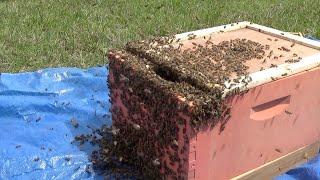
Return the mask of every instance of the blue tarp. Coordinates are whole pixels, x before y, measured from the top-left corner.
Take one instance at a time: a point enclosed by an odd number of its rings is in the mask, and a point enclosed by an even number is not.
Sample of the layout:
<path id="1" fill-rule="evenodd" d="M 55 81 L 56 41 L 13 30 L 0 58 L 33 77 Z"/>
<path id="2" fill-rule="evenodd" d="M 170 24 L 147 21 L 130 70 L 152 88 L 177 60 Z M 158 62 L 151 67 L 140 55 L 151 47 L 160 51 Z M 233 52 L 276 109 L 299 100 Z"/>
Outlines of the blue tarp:
<path id="1" fill-rule="evenodd" d="M 106 82 L 108 71 L 106 67 L 98 67 L 85 70 L 74 68 L 57 68 L 40 70 L 36 72 L 12 74 L 8 74 L 4 73 L 0 75 L 0 179 L 98 179 L 102 178 L 92 171 L 90 161 L 88 160 L 93 146 L 87 144 L 80 146 L 71 143 L 76 135 L 85 134 L 90 134 L 93 128 L 99 128 L 103 124 L 111 125 L 111 120 L 109 112 L 109 92 Z M 276 178 L 280 180 L 303 179 L 320 179 L 320 155 L 306 164 L 292 170 Z M 70 121 L 73 119 L 79 123 L 79 127 L 75 128 Z"/>
<path id="2" fill-rule="evenodd" d="M 76 135 L 84 134 L 88 134 L 92 132 L 91 128 L 99 128 L 103 124 L 107 124 L 111 125 L 111 120 L 109 112 L 109 99 L 106 79 L 108 70 L 104 67 L 98 67 L 85 70 L 74 68 L 68 68 L 46 69 L 28 73 L 10 74 L 3 73 L 0 77 L 0 179 L 92 179 L 97 177 L 94 172 L 91 172 L 89 157 L 91 148 L 88 144 L 81 146 L 71 143 Z M 70 122 L 71 118 L 79 123 L 79 127 L 75 128 Z"/>
<path id="3" fill-rule="evenodd" d="M 284 174 L 277 177 L 276 180 L 319 180 L 320 178 L 320 154 L 313 159 L 306 163 L 298 167 L 288 171 L 288 172 Z"/>

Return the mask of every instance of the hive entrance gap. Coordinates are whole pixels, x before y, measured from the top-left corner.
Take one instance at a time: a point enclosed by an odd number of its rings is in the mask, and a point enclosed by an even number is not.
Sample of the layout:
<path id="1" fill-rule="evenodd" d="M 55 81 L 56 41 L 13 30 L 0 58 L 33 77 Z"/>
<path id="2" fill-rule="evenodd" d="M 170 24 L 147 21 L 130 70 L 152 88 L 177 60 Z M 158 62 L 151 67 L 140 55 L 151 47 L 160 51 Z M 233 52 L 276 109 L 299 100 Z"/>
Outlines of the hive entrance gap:
<path id="1" fill-rule="evenodd" d="M 176 73 L 172 72 L 172 70 L 162 67 L 159 67 L 155 69 L 155 73 L 161 77 L 162 79 L 173 82 L 180 82 L 178 75 Z"/>

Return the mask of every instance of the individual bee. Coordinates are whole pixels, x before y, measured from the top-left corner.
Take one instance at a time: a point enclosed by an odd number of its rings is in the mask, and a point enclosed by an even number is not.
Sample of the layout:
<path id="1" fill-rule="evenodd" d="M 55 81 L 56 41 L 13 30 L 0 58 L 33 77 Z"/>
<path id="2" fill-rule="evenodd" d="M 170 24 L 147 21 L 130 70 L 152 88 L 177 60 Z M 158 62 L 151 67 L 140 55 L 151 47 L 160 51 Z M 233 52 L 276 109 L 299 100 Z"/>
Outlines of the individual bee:
<path id="1" fill-rule="evenodd" d="M 73 117 L 70 121 L 73 127 L 78 128 L 79 126 L 79 125 L 78 121 L 74 118 Z"/>
<path id="2" fill-rule="evenodd" d="M 280 76 L 287 76 L 289 74 L 285 73 Z"/>
<path id="3" fill-rule="evenodd" d="M 273 54 L 273 50 L 272 49 L 267 57 L 270 58 Z"/>
<path id="4" fill-rule="evenodd" d="M 235 95 L 240 93 L 240 89 L 241 88 L 237 87 L 233 89 L 232 89 L 229 94 L 230 95 Z"/>
<path id="5" fill-rule="evenodd" d="M 293 63 L 294 60 L 292 59 L 287 59 L 289 60 L 285 60 L 285 63 Z"/>
<path id="6" fill-rule="evenodd" d="M 266 45 L 266 50 L 269 50 L 270 49 L 270 45 Z"/>
<path id="7" fill-rule="evenodd" d="M 146 88 L 145 90 L 144 88 L 144 92 L 147 94 L 151 94 L 151 91 L 150 90 Z"/>
<path id="8" fill-rule="evenodd" d="M 291 48 L 295 46 L 295 42 L 293 42 L 290 47 L 291 47 Z"/>
<path id="9" fill-rule="evenodd" d="M 282 45 L 281 50 L 288 52 L 290 52 L 290 49 L 287 48 L 283 46 Z"/>
<path id="10" fill-rule="evenodd" d="M 278 66 L 276 64 L 272 64 L 271 63 L 270 68 L 276 68 Z"/>
<path id="11" fill-rule="evenodd" d="M 295 63 L 300 61 L 300 59 L 289 59 L 284 62 L 288 63 Z"/>
<path id="12" fill-rule="evenodd" d="M 141 129 L 140 125 L 134 123 L 133 126 L 134 129 L 136 130 L 140 130 Z"/>
<path id="13" fill-rule="evenodd" d="M 173 140 L 173 144 L 176 146 L 180 145 L 179 144 L 177 140 Z"/>
<path id="14" fill-rule="evenodd" d="M 278 41 L 278 39 L 276 37 L 274 41 Z"/>
<path id="15" fill-rule="evenodd" d="M 128 78 L 122 74 L 120 74 L 120 80 L 119 78 L 120 82 L 128 82 L 129 80 L 129 78 Z"/>
<path id="16" fill-rule="evenodd" d="M 233 82 L 238 83 L 239 83 L 239 79 L 234 79 Z"/>
<path id="17" fill-rule="evenodd" d="M 293 57 L 297 57 L 298 55 L 295 53 L 293 53 Z"/>
<path id="18" fill-rule="evenodd" d="M 267 40 L 272 41 L 272 39 L 271 38 L 267 38 Z"/>
<path id="19" fill-rule="evenodd" d="M 293 114 L 293 113 L 287 110 L 285 110 L 285 113 L 289 115 Z"/>
<path id="20" fill-rule="evenodd" d="M 179 43 L 178 48 L 179 49 L 185 45 L 183 43 Z"/>
<path id="21" fill-rule="evenodd" d="M 188 36 L 188 40 L 191 40 L 196 38 L 196 35 L 192 33 L 187 35 Z"/>
<path id="22" fill-rule="evenodd" d="M 261 66 L 260 71 L 263 71 L 264 69 L 264 67 L 262 67 Z"/>
<path id="23" fill-rule="evenodd" d="M 152 161 L 153 165 L 155 166 L 159 166 L 160 164 L 160 163 L 159 159 L 156 159 Z"/>
<path id="24" fill-rule="evenodd" d="M 271 77 L 271 78 L 272 81 L 276 81 L 278 79 L 274 77 Z"/>
<path id="25" fill-rule="evenodd" d="M 279 153 L 283 152 L 279 149 L 277 148 L 276 148 L 275 151 Z"/>
<path id="26" fill-rule="evenodd" d="M 40 159 L 41 158 L 37 157 L 32 160 L 34 161 L 39 161 Z"/>

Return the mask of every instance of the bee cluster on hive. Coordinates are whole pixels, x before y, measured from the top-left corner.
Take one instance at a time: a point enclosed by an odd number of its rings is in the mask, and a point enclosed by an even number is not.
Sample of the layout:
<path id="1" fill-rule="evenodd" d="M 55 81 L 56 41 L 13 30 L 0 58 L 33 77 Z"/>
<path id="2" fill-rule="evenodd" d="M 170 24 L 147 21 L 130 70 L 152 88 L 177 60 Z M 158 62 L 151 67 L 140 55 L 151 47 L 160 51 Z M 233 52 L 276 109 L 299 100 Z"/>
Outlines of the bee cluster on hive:
<path id="1" fill-rule="evenodd" d="M 106 170 L 111 174 L 119 174 L 126 177 L 134 176 L 139 179 L 185 179 L 188 174 L 187 164 L 188 158 L 189 142 L 193 135 L 204 128 L 213 127 L 220 123 L 220 130 L 223 131 L 224 127 L 231 115 L 230 108 L 226 102 L 222 92 L 241 82 L 246 85 L 250 82 L 250 78 L 240 79 L 241 76 L 248 77 L 248 68 L 244 63 L 253 59 L 265 62 L 274 54 L 269 45 L 265 45 L 246 39 L 235 39 L 214 44 L 209 37 L 203 37 L 205 44 L 198 44 L 193 42 L 191 48 L 183 48 L 184 44 L 180 40 L 170 36 L 126 43 L 124 50 L 111 50 L 108 55 L 110 72 L 109 78 L 110 94 L 112 106 L 111 110 L 113 122 L 113 127 L 104 127 L 99 131 L 102 138 L 94 141 L 100 146 L 99 151 L 94 151 L 92 155 L 92 161 L 96 168 Z M 236 88 L 229 92 L 228 96 L 238 94 L 240 90 Z M 188 41 L 196 38 L 195 34 L 189 34 Z M 283 52 L 291 49 L 282 47 Z M 225 81 L 231 85 L 226 86 Z"/>

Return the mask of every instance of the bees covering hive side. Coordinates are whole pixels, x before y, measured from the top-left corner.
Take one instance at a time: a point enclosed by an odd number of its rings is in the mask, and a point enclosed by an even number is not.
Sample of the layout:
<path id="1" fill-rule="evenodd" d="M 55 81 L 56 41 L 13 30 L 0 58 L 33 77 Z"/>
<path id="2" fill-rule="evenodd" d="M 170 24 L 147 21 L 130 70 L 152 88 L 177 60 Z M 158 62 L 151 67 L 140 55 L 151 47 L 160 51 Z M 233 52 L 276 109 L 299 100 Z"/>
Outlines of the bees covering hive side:
<path id="1" fill-rule="evenodd" d="M 122 162 L 136 168 L 136 172 L 137 176 L 141 176 L 145 179 L 153 179 L 157 177 L 164 179 L 170 178 L 175 179 L 184 179 L 187 175 L 188 153 L 190 134 L 190 123 L 196 124 L 199 122 L 194 118 L 188 118 L 192 116 L 197 117 L 196 113 L 203 113 L 203 116 L 208 116 L 197 107 L 193 102 L 191 98 L 205 99 L 210 100 L 208 96 L 202 91 L 195 88 L 187 83 L 174 80 L 170 81 L 161 78 L 156 72 L 160 71 L 158 66 L 150 62 L 123 51 L 110 52 L 110 70 L 112 74 L 110 78 L 111 99 L 113 103 L 112 110 L 114 123 L 112 128 L 117 129 L 118 133 L 113 133 L 113 137 L 112 141 L 118 143 L 105 143 L 102 149 L 108 149 L 109 154 L 104 154 L 103 156 L 110 157 L 115 156 L 118 160 L 120 156 Z M 218 104 L 211 103 L 210 106 L 218 106 Z M 188 95 L 189 100 L 185 100 Z"/>

